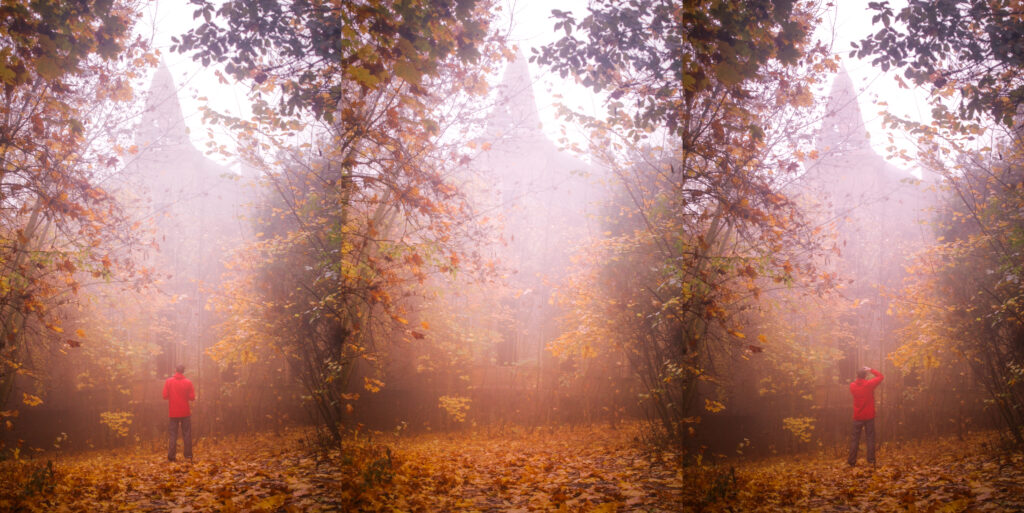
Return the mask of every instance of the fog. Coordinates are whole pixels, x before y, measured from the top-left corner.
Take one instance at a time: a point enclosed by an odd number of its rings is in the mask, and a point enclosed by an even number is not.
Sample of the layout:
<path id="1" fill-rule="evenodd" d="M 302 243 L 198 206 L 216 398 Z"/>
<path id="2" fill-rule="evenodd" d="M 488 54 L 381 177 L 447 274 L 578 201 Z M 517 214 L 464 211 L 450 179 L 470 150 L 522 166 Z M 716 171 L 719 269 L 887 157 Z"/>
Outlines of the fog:
<path id="1" fill-rule="evenodd" d="M 651 277 L 645 263 L 613 246 L 652 243 L 631 231 L 656 219 L 665 162 L 681 151 L 670 136 L 657 149 L 620 147 L 604 155 L 562 149 L 544 130 L 536 101 L 534 71 L 520 49 L 499 75 L 469 148 L 469 156 L 453 176 L 466 187 L 458 201 L 473 213 L 427 256 L 419 252 L 432 217 L 406 205 L 397 210 L 423 217 L 410 223 L 367 212 L 363 230 L 389 221 L 393 243 L 409 248 L 373 248 L 379 259 L 402 258 L 412 268 L 394 273 L 401 293 L 379 313 L 366 306 L 368 340 L 341 351 L 346 362 L 340 424 L 360 429 L 425 431 L 524 424 L 619 422 L 659 417 L 646 400 L 653 388 L 636 374 L 638 343 L 609 325 L 625 320 L 587 316 L 653 315 L 666 306 L 658 288 L 679 283 Z M 245 311 L 237 272 L 278 256 L 257 245 L 283 216 L 273 215 L 303 199 L 268 200 L 267 187 L 279 187 L 250 165 L 234 171 L 195 145 L 179 96 L 183 90 L 163 63 L 152 74 L 125 167 L 113 180 L 144 237 L 136 255 L 153 280 L 139 291 L 103 283 L 86 316 L 65 314 L 64 331 L 85 334 L 74 345 L 46 355 L 52 375 L 41 392 L 30 376 L 16 378 L 12 388 L 47 397 L 42 406 L 22 411 L 13 435 L 41 448 L 64 433 L 73 447 L 117 445 L 158 438 L 165 407 L 159 388 L 179 363 L 199 389 L 196 431 L 210 435 L 319 422 L 314 401 L 289 354 L 251 326 L 267 311 Z M 689 392 L 709 404 L 728 404 L 724 411 L 706 410 L 700 424 L 701 444 L 724 452 L 749 439 L 763 452 L 797 448 L 809 429 L 818 445 L 842 441 L 846 430 L 846 382 L 862 364 L 886 367 L 886 356 L 898 346 L 898 327 L 887 292 L 898 289 L 908 258 L 930 235 L 922 223 L 935 194 L 875 153 L 866 137 L 853 83 L 842 71 L 830 91 L 823 121 L 813 138 L 818 155 L 787 185 L 816 226 L 827 231 L 834 254 L 822 256 L 820 273 L 833 275 L 837 289 L 817 298 L 795 285 L 758 296 L 737 312 L 750 328 L 726 328 L 726 348 L 706 382 Z M 964 407 L 907 405 L 898 385 L 889 385 L 877 398 L 897 411 L 877 428 L 887 436 L 908 436 L 964 428 L 949 423 Z M 295 273 L 269 262 L 259 270 L 266 287 L 275 287 L 277 273 Z M 126 415 L 127 440 L 111 422 L 96 422 L 105 414 Z M 634 175 L 607 168 L 621 157 L 639 162 Z M 785 418 L 809 421 L 803 431 L 786 430 Z M 704 217 L 713 204 L 690 206 L 692 216 Z M 955 393 L 974 398 L 982 391 L 964 384 Z M 754 274 L 743 287 L 771 289 Z M 647 288 L 651 297 L 635 296 L 634 288 Z M 383 314 L 392 326 L 371 325 Z M 323 264 L 311 259 L 303 270 Z"/>
<path id="2" fill-rule="evenodd" d="M 478 443 L 523 444 L 531 462 L 484 465 L 499 484 L 433 477 L 437 497 L 488 497 L 487 502 L 429 503 L 416 510 L 517 510 L 528 499 L 509 478 L 524 468 L 551 473 L 559 458 L 546 451 L 608 450 L 609 458 L 589 455 L 584 470 L 530 509 L 686 504 L 686 510 L 736 498 L 736 470 L 720 470 L 756 458 L 847 458 L 851 425 L 870 421 L 868 459 L 874 465 L 875 438 L 888 450 L 913 440 L 1021 439 L 1020 349 L 1019 122 L 1002 103 L 978 115 L 950 98 L 974 90 L 944 85 L 953 72 L 915 75 L 869 61 L 884 52 L 861 41 L 878 29 L 869 16 L 815 3 L 768 16 L 751 10 L 742 31 L 715 18 L 714 10 L 655 0 L 639 10 L 610 3 L 461 3 L 453 6 L 298 2 L 272 16 L 261 7 L 173 9 L 166 3 L 116 5 L 134 32 L 117 36 L 117 52 L 93 44 L 77 64 L 45 55 L 46 42 L 31 47 L 39 63 L 29 71 L 0 59 L 0 77 L 8 86 L 0 132 L 0 267 L 0 462 L 10 475 L 35 473 L 1 505 L 41 504 L 62 478 L 39 463 L 89 453 L 162 461 L 169 421 L 190 419 L 186 458 L 209 447 L 209 476 L 233 465 L 238 440 L 280 441 L 289 468 L 307 473 L 245 503 L 247 510 L 375 510 L 417 494 L 401 492 L 419 470 L 472 459 Z M 627 460 L 648 490 L 630 495 L 627 477 L 604 479 Z M 174 408 L 180 373 L 196 392 Z M 571 489 L 594 485 L 609 503 Z M 165 497 L 156 510 L 185 505 Z"/>

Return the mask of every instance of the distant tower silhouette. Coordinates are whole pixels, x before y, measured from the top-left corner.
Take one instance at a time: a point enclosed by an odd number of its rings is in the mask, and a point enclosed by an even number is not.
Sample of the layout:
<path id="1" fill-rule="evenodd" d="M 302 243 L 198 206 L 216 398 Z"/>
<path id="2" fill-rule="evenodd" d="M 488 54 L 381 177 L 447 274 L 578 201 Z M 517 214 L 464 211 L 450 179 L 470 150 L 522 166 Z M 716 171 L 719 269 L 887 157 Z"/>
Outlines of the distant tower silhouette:
<path id="1" fill-rule="evenodd" d="M 493 141 L 516 138 L 520 143 L 536 144 L 541 140 L 548 142 L 540 130 L 541 126 L 533 90 L 533 85 L 527 62 L 521 51 L 517 51 L 515 60 L 507 66 L 501 83 L 497 86 L 498 96 L 495 107 L 488 117 L 485 138 Z"/>
<path id="2" fill-rule="evenodd" d="M 495 106 L 488 116 L 483 134 L 478 140 L 485 148 L 472 164 L 495 185 L 495 196 L 505 224 L 504 230 L 509 246 L 497 249 L 500 259 L 515 271 L 509 282 L 519 290 L 529 292 L 512 300 L 509 306 L 514 313 L 513 325 L 505 332 L 505 340 L 498 349 L 497 360 L 507 363 L 523 360 L 541 360 L 544 346 L 556 335 L 556 319 L 553 308 L 548 305 L 552 282 L 563 276 L 568 264 L 573 245 L 581 241 L 589 225 L 588 204 L 595 199 L 595 188 L 581 172 L 592 171 L 590 166 L 561 151 L 543 133 L 534 94 L 528 63 L 522 52 L 517 52 L 516 59 L 508 65 L 498 86 Z"/>
<path id="3" fill-rule="evenodd" d="M 158 284 L 161 291 L 178 298 L 162 315 L 165 319 L 160 322 L 170 329 L 154 341 L 163 347 L 163 353 L 157 360 L 157 373 L 168 375 L 175 363 L 185 363 L 199 377 L 204 357 L 201 352 L 213 341 L 212 326 L 215 320 L 205 310 L 208 294 L 206 287 L 218 280 L 223 270 L 222 260 L 250 233 L 247 222 L 241 219 L 247 199 L 246 190 L 230 170 L 208 159 L 191 143 L 171 71 L 162 61 L 154 75 L 135 136 L 135 150 L 120 177 L 124 192 L 139 199 L 138 212 L 140 218 L 153 220 L 159 252 L 151 256 L 150 264 L 164 277 Z"/>
<path id="4" fill-rule="evenodd" d="M 906 173 L 891 166 L 872 149 L 852 81 L 845 69 L 841 68 L 834 81 L 820 130 L 817 135 L 815 145 L 819 157 L 809 165 L 808 176 L 812 181 L 816 181 L 826 195 L 830 197 L 834 204 L 848 207 L 860 203 L 874 202 L 879 193 L 884 194 L 889 175 L 903 177 Z"/>
<path id="5" fill-rule="evenodd" d="M 841 69 L 834 80 L 823 121 L 815 142 L 818 158 L 809 161 L 800 188 L 810 209 L 817 210 L 818 222 L 835 227 L 840 254 L 825 266 L 838 273 L 843 286 L 841 292 L 846 298 L 861 300 L 863 304 L 848 314 L 846 321 L 854 344 L 837 347 L 845 355 L 837 370 L 837 379 L 848 380 L 860 366 L 867 364 L 879 366 L 895 347 L 899 320 L 892 316 L 886 291 L 896 290 L 901 286 L 909 256 L 931 238 L 931 231 L 924 222 L 928 213 L 924 211 L 933 201 L 927 189 L 918 185 L 913 175 L 888 163 L 871 146 L 853 83 L 845 69 Z M 848 392 L 832 385 L 833 380 L 823 376 L 822 393 L 836 398 L 826 400 L 828 404 L 846 404 Z M 893 424 L 883 422 L 879 429 L 892 429 Z M 835 414 L 844 419 L 848 412 L 843 409 Z"/>
<path id="6" fill-rule="evenodd" d="M 855 90 L 852 82 L 845 68 L 841 68 L 834 81 L 822 125 L 817 137 L 816 148 L 820 154 L 839 155 L 872 152 Z"/>
<path id="7" fill-rule="evenodd" d="M 160 64 L 154 75 L 146 100 L 141 122 L 136 131 L 135 143 L 141 152 L 174 151 L 193 148 L 189 139 L 177 93 L 172 76 L 165 62 L 161 60 Z"/>

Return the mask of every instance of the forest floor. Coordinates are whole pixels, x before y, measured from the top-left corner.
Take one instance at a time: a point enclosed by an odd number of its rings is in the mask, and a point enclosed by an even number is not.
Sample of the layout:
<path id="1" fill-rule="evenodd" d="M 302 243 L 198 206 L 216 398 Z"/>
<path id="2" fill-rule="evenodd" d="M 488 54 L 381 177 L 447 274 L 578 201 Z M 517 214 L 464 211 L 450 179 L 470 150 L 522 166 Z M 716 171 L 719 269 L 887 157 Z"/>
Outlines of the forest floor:
<path id="1" fill-rule="evenodd" d="M 311 512 L 385 511 L 390 512 L 660 512 L 701 511 L 1024 511 L 1024 455 L 1001 451 L 994 433 L 976 434 L 962 441 L 951 438 L 884 444 L 879 451 L 879 466 L 848 468 L 840 457 L 822 452 L 749 461 L 733 459 L 714 465 L 680 467 L 676 459 L 641 442 L 640 426 L 628 425 L 613 430 L 605 426 L 486 430 L 459 433 L 398 436 L 393 434 L 355 435 L 340 448 L 325 449 L 308 429 L 199 441 L 194 462 L 167 463 L 156 446 L 53 456 L 42 454 L 27 459 L 0 461 L 0 511 Z"/>
<path id="2" fill-rule="evenodd" d="M 994 432 L 972 434 L 963 440 L 952 437 L 882 444 L 877 454 L 878 466 L 865 464 L 862 449 L 858 466 L 851 468 L 845 463 L 845 455 L 833 450 L 793 456 L 782 456 L 730 466 L 724 463 L 716 468 L 687 469 L 684 478 L 687 491 L 683 511 L 937 512 L 1024 512 L 1024 454 L 1005 450 Z"/>

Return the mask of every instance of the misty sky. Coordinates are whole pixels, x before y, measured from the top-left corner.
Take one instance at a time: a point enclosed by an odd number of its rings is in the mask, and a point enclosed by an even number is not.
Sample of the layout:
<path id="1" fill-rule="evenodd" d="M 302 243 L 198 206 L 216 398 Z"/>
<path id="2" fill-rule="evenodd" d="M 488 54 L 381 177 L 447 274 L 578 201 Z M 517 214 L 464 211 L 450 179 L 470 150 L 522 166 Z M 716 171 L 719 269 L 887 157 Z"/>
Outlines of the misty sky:
<path id="1" fill-rule="evenodd" d="M 885 109 L 919 120 L 928 115 L 920 92 L 900 89 L 891 75 L 871 66 L 870 62 L 847 58 L 851 42 L 860 39 L 871 32 L 871 15 L 867 10 L 867 0 L 839 2 L 822 22 L 818 35 L 821 40 L 832 43 L 833 50 L 843 57 L 843 63 L 861 94 L 860 105 L 875 149 L 884 156 L 887 140 L 878 112 Z M 172 71 L 193 141 L 201 150 L 208 139 L 208 127 L 203 126 L 198 108 L 204 103 L 197 98 L 205 97 L 218 108 L 233 113 L 247 113 L 245 89 L 218 83 L 212 69 L 204 70 L 188 57 L 169 51 L 172 36 L 185 32 L 193 25 L 192 8 L 182 0 L 159 0 L 148 5 L 139 29 L 142 36 L 153 41 Z M 575 12 L 578 19 L 585 15 L 587 0 L 502 0 L 500 27 L 510 33 L 510 43 L 519 46 L 526 55 L 530 55 L 529 49 L 552 42 L 563 33 L 553 33 L 550 11 L 556 9 Z M 558 139 L 561 125 L 553 105 L 559 99 L 554 96 L 561 92 L 564 98 L 571 98 L 570 107 L 593 113 L 601 113 L 601 100 L 582 87 L 561 82 L 558 76 L 543 72 L 535 65 L 531 65 L 538 107 L 545 131 L 553 141 Z M 224 133 L 215 131 L 217 141 L 231 146 L 230 139 Z M 211 155 L 213 159 L 225 164 L 231 163 L 221 155 Z M 831 84 L 823 84 L 818 93 L 827 94 Z M 899 167 L 907 167 L 902 162 L 895 162 Z M 569 127 L 570 138 L 575 131 Z M 897 142 L 904 139 L 895 135 Z"/>

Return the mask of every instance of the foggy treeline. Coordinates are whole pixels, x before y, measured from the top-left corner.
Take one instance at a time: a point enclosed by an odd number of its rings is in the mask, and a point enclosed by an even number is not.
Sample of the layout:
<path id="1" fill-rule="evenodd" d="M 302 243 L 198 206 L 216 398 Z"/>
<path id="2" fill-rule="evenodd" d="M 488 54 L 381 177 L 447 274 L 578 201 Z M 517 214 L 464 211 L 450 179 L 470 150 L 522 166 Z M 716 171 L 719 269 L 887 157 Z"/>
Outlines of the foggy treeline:
<path id="1" fill-rule="evenodd" d="M 45 449 L 135 446 L 161 440 L 167 411 L 159 389 L 180 363 L 195 384 L 194 437 L 310 426 L 336 445 L 352 433 L 503 432 L 514 427 L 642 425 L 643 440 L 693 462 L 704 454 L 766 454 L 845 446 L 850 416 L 849 384 L 864 365 L 886 376 L 877 393 L 879 438 L 898 440 L 994 429 L 1024 445 L 1024 203 L 1021 151 L 1020 15 L 1001 2 L 911 2 L 903 11 L 872 3 L 877 20 L 850 55 L 839 55 L 817 28 L 831 7 L 820 2 L 594 1 L 586 12 L 555 11 L 542 23 L 558 37 L 537 47 L 510 41 L 491 1 L 194 1 L 195 24 L 161 52 L 137 31 L 141 2 L 4 6 L 0 32 L 0 439 L 0 459 L 25 445 Z M 178 100 L 179 80 L 162 61 L 166 52 L 180 53 L 237 85 L 249 101 L 251 117 L 207 107 L 203 122 L 232 134 L 233 143 L 196 147 Z M 919 90 L 933 111 L 930 121 L 886 117 L 888 129 L 908 134 L 909 145 L 885 148 L 886 133 L 867 133 L 856 88 L 841 63 L 862 58 Z M 577 112 L 567 99 L 558 115 L 583 135 L 554 140 L 544 132 L 532 88 L 543 73 L 594 93 L 600 113 Z"/>

